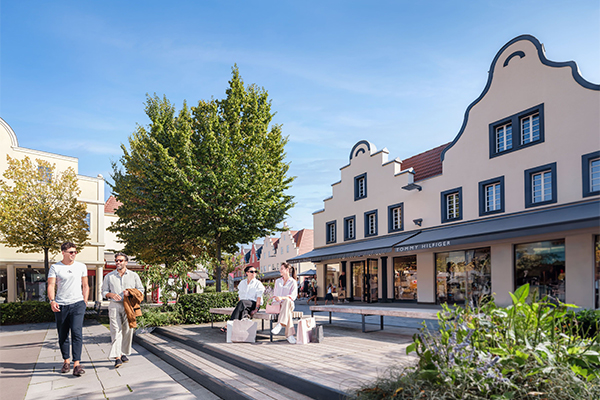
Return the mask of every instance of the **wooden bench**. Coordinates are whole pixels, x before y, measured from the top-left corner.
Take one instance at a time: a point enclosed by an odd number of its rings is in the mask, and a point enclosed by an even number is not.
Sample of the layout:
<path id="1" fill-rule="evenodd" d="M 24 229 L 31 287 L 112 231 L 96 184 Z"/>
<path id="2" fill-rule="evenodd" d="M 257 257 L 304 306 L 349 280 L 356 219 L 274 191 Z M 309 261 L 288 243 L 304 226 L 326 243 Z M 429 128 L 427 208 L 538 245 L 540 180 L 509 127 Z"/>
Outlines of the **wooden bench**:
<path id="1" fill-rule="evenodd" d="M 261 330 L 265 331 L 264 330 L 264 321 L 266 320 L 270 322 L 269 329 L 269 334 L 271 343 L 273 340 L 273 336 L 272 332 L 273 326 L 273 321 L 277 321 L 278 317 L 278 314 L 271 314 L 265 313 L 264 309 L 259 311 L 253 315 L 253 319 L 261 319 Z M 211 315 L 211 327 L 214 328 L 213 324 L 214 320 L 212 317 L 214 314 L 227 315 L 231 316 L 235 307 L 228 307 L 226 308 L 210 308 L 209 311 Z M 293 311 L 292 319 L 302 319 L 304 315 L 302 311 Z"/>
<path id="2" fill-rule="evenodd" d="M 336 312 L 341 313 L 360 314 L 362 318 L 362 331 L 366 333 L 365 317 L 374 315 L 376 316 L 380 316 L 380 330 L 383 330 L 384 326 L 384 316 L 401 317 L 423 319 L 437 319 L 437 310 L 429 309 L 406 308 L 392 307 L 350 306 L 352 305 L 342 305 L 318 306 L 310 306 L 311 314 L 314 317 L 315 312 L 329 312 L 329 323 L 332 324 L 332 313 Z"/>

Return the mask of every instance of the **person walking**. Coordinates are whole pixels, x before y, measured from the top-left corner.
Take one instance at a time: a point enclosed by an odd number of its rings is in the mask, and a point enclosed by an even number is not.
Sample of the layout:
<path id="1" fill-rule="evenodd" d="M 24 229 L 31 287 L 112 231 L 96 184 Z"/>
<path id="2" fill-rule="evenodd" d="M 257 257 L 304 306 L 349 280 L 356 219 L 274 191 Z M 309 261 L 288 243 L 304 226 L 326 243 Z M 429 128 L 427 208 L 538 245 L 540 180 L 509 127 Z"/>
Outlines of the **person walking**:
<path id="1" fill-rule="evenodd" d="M 72 351 L 73 361 L 73 375 L 78 377 L 85 373 L 81 360 L 83 337 L 82 329 L 89 291 L 87 266 L 80 262 L 75 261 L 77 250 L 75 244 L 68 242 L 61 244 L 62 261 L 52 265 L 49 271 L 47 291 L 51 308 L 54 313 L 57 327 L 59 344 L 63 360 L 63 364 L 60 373 L 68 373 L 70 369 L 70 350 Z M 69 334 L 71 339 L 69 344 Z"/>
<path id="2" fill-rule="evenodd" d="M 333 292 L 333 288 L 334 288 L 332 283 L 329 283 L 328 287 L 327 288 L 327 292 L 325 298 L 325 305 L 327 305 L 327 302 L 330 301 L 332 306 L 334 303 Z"/>
<path id="3" fill-rule="evenodd" d="M 102 287 L 102 296 L 110 300 L 108 311 L 109 315 L 110 329 L 112 346 L 109 354 L 109 358 L 115 358 L 115 368 L 119 368 L 124 363 L 130 361 L 128 357 L 131 353 L 133 333 L 126 311 L 124 301 L 128 301 L 135 297 L 140 301 L 143 298 L 144 288 L 138 274 L 127 269 L 128 256 L 118 251 L 115 255 L 116 269 L 105 276 Z"/>
<path id="4" fill-rule="evenodd" d="M 285 336 L 289 343 L 296 344 L 296 340 L 294 336 L 295 332 L 293 324 L 293 313 L 295 306 L 294 302 L 297 298 L 297 281 L 296 272 L 294 267 L 287 263 L 281 263 L 280 270 L 281 277 L 275 281 L 273 301 L 274 304 L 280 304 L 280 311 L 278 317 L 278 324 L 272 329 L 272 333 L 276 335 L 281 331 L 282 327 L 285 327 Z"/>
<path id="5" fill-rule="evenodd" d="M 346 275 L 345 271 L 342 271 L 339 277 L 339 284 L 338 282 L 339 288 L 338 299 L 338 303 L 343 302 L 347 303 L 348 301 L 346 298 Z"/>
<path id="6" fill-rule="evenodd" d="M 309 302 L 314 299 L 315 305 L 318 305 L 317 300 L 317 281 L 313 278 L 310 283 L 309 290 L 309 297 L 307 301 L 307 305 L 311 303 Z"/>

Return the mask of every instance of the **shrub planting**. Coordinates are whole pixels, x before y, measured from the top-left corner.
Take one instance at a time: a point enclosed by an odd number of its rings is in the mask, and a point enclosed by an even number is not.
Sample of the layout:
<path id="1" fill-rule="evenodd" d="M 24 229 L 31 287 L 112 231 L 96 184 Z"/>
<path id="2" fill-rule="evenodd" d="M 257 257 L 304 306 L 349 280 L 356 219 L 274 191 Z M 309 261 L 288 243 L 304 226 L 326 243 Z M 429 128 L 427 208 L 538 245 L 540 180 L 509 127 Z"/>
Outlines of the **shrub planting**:
<path id="1" fill-rule="evenodd" d="M 392 369 L 374 384 L 360 388 L 355 393 L 358 399 L 518 399 L 575 400 L 600 398 L 600 343 L 597 331 L 594 336 L 589 335 L 590 330 L 577 320 L 588 321 L 593 319 L 588 312 L 577 314 L 570 312 L 575 306 L 561 303 L 555 304 L 546 298 L 538 300 L 535 292 L 530 296 L 528 285 L 524 285 L 511 295 L 513 304 L 505 308 L 499 307 L 492 301 L 482 302 L 480 307 L 451 308 L 447 306 L 438 314 L 439 331 L 433 333 L 425 328 L 413 337 L 413 342 L 407 349 L 407 353 L 416 352 L 419 358 L 417 365 L 403 370 Z"/>
<path id="2" fill-rule="evenodd" d="M 56 320 L 48 302 L 30 301 L 26 301 L 24 302 L 2 303 L 0 306 L 1 324 L 4 325 L 29 323 L 52 322 Z"/>

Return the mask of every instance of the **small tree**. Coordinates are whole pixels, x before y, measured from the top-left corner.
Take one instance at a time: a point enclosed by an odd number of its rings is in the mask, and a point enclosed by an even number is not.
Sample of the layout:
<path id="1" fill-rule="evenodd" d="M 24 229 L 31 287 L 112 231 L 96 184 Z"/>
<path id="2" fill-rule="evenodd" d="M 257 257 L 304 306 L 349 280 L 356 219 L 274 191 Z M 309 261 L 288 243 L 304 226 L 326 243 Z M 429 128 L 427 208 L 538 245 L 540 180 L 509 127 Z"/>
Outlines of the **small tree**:
<path id="1" fill-rule="evenodd" d="M 45 273 L 47 278 L 49 267 L 49 252 L 59 252 L 62 242 L 71 241 L 80 247 L 87 244 L 89 226 L 85 223 L 86 205 L 76 200 L 80 193 L 75 172 L 71 167 L 60 173 L 56 173 L 55 165 L 40 159 L 36 159 L 37 166 L 33 164 L 27 156 L 21 161 L 7 156 L 8 168 L 2 175 L 9 181 L 0 180 L 0 240 L 9 247 L 18 247 L 18 252 L 28 253 L 43 252 Z"/>

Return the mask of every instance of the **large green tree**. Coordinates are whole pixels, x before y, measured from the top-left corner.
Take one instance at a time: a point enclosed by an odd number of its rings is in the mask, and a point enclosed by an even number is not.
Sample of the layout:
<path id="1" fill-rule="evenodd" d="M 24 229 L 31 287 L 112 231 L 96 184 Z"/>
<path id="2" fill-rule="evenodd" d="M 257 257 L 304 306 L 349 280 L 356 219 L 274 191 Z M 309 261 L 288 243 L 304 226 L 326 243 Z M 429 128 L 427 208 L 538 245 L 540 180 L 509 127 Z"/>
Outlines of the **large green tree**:
<path id="1" fill-rule="evenodd" d="M 87 244 L 89 226 L 85 222 L 87 212 L 85 205 L 77 200 L 80 193 L 75 172 L 71 167 L 57 174 L 55 165 L 37 158 L 35 164 L 27 157 L 21 160 L 7 156 L 8 166 L 3 175 L 6 180 L 0 180 L 0 240 L 9 247 L 18 247 L 18 252 L 30 253 L 43 252 L 46 277 L 49 273 L 49 252 L 59 252 L 62 242 L 71 241 L 80 247 Z"/>
<path id="2" fill-rule="evenodd" d="M 134 254 L 141 255 L 143 251 L 152 252 L 162 243 L 168 257 L 185 257 L 189 260 L 200 255 L 214 260 L 217 290 L 220 291 L 222 252 L 235 253 L 237 243 L 246 243 L 284 229 L 280 225 L 289 209 L 293 206 L 292 196 L 285 194 L 294 178 L 287 176 L 289 166 L 285 161 L 284 147 L 288 139 L 282 135 L 281 125 L 271 124 L 273 114 L 267 92 L 253 84 L 245 87 L 238 70 L 234 66 L 225 99 L 219 100 L 201 101 L 190 110 L 185 103 L 179 114 L 166 98 L 152 97 L 147 98 L 146 112 L 151 122 L 147 128 L 139 126 L 129 141 L 129 151 L 123 146 L 122 168 L 114 164 L 114 194 L 123 204 L 116 212 L 120 221 L 111 228 Z M 180 251 L 174 252 L 178 245 Z"/>

